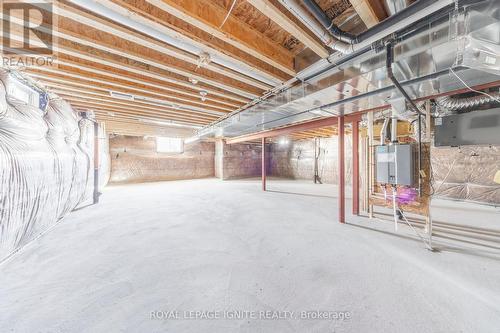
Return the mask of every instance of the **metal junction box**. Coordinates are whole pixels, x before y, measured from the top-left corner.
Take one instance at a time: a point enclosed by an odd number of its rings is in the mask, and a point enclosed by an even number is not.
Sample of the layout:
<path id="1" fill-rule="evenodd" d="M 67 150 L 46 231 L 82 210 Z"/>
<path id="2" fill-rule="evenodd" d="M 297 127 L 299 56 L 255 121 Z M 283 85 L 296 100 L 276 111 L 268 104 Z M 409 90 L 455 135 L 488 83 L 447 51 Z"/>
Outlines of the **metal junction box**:
<path id="1" fill-rule="evenodd" d="M 392 145 L 383 145 L 375 147 L 376 178 L 376 182 L 384 184 L 393 184 L 410 186 L 414 186 L 414 150 L 412 144 L 394 144 Z"/>

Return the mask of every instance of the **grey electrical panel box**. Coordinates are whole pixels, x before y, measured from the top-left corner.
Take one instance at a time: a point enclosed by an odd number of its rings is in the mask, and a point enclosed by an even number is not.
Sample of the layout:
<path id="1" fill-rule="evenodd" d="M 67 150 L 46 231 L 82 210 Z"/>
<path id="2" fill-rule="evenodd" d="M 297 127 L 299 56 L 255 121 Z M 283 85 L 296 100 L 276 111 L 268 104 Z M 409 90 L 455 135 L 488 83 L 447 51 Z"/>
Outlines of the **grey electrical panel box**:
<path id="1" fill-rule="evenodd" d="M 393 184 L 410 186 L 414 186 L 414 150 L 412 144 L 395 144 L 391 145 L 386 145 L 376 146 L 375 152 L 376 174 L 376 182 L 384 184 Z"/>
<path id="2" fill-rule="evenodd" d="M 452 146 L 475 145 L 500 145 L 500 107 L 495 109 L 483 110 L 453 115 L 435 119 L 435 146 Z"/>

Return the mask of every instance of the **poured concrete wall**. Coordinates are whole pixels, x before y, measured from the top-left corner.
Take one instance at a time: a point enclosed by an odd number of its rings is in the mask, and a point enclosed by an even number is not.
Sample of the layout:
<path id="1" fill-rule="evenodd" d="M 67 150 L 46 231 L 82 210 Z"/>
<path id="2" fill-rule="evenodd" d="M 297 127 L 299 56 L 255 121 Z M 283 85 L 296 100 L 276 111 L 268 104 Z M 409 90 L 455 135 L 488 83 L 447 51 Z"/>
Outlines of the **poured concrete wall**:
<path id="1" fill-rule="evenodd" d="M 286 145 L 282 145 L 278 143 L 272 144 L 270 148 L 269 172 L 271 176 L 281 177 L 295 179 L 314 179 L 314 139 L 308 139 L 306 140 L 293 141 Z M 321 138 L 319 141 L 319 147 L 320 153 L 318 163 L 319 175 L 323 183 L 329 183 L 336 184 L 338 179 L 338 140 L 336 136 L 331 138 Z M 345 136 L 346 172 L 346 181 L 351 182 L 352 158 L 352 152 L 351 147 L 352 143 L 351 136 Z"/>
<path id="2" fill-rule="evenodd" d="M 249 144 L 238 144 L 226 145 L 223 140 L 216 142 L 215 167 L 215 176 L 223 180 L 232 179 L 254 177 L 261 175 L 261 145 Z"/>
<path id="3" fill-rule="evenodd" d="M 215 176 L 214 163 L 215 147 L 214 143 L 206 142 L 197 142 L 185 145 L 183 153 L 178 154 L 156 153 L 156 142 L 155 138 L 148 138 L 129 136 L 117 136 L 110 139 L 111 171 L 111 177 L 110 182 L 115 183 L 127 183 L 170 180 L 192 179 L 210 177 Z"/>

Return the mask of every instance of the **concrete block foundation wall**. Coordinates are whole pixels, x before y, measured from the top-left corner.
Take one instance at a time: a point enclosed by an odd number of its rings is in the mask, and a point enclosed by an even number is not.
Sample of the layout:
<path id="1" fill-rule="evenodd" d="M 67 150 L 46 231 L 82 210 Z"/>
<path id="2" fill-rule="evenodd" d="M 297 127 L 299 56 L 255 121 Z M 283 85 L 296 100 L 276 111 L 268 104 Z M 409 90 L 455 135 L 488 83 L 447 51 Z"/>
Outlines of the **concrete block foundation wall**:
<path id="1" fill-rule="evenodd" d="M 293 141 L 284 146 L 278 143 L 271 144 L 269 158 L 269 175 L 271 176 L 295 179 L 314 179 L 314 138 L 305 140 Z M 320 153 L 318 161 L 319 174 L 321 178 L 322 182 L 334 184 L 338 182 L 338 137 L 332 137 L 330 138 L 321 138 L 319 141 Z M 348 134 L 345 138 L 346 169 L 346 183 L 350 183 L 352 178 L 352 137 Z"/>
<path id="2" fill-rule="evenodd" d="M 223 180 L 241 178 L 256 177 L 261 175 L 261 157 L 262 149 L 261 145 L 251 144 L 236 144 L 228 145 L 223 141 L 221 140 L 216 142 L 215 155 L 215 176 Z"/>
<path id="3" fill-rule="evenodd" d="M 132 183 L 154 181 L 193 179 L 210 177 L 214 177 L 215 173 L 214 163 L 215 149 L 214 143 L 208 142 L 197 142 L 190 144 L 185 144 L 183 153 L 178 154 L 156 153 L 156 139 L 131 136 L 123 136 L 121 135 L 110 138 L 111 172 L 110 183 Z"/>

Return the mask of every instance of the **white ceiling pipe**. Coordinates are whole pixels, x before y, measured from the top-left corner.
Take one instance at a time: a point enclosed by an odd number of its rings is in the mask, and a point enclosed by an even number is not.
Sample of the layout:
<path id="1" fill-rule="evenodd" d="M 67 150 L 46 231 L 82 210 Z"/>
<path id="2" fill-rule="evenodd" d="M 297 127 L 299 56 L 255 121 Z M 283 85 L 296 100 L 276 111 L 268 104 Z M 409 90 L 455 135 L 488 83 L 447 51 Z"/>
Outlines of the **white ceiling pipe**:
<path id="1" fill-rule="evenodd" d="M 201 46 L 196 46 L 194 41 L 187 42 L 187 38 L 178 34 L 177 38 L 172 37 L 153 28 L 139 21 L 139 16 L 121 7 L 122 13 L 115 11 L 119 6 L 106 1 L 86 0 L 71 0 L 71 2 L 99 15 L 106 17 L 114 21 L 150 36 L 178 48 L 193 54 L 198 55 L 203 52 L 209 52 L 211 57 L 211 61 L 255 79 L 273 86 L 278 85 L 280 81 L 270 76 L 265 76 L 258 73 L 245 64 L 231 62 L 229 58 L 214 52 L 214 50 Z"/>
<path id="2" fill-rule="evenodd" d="M 354 46 L 338 40 L 333 37 L 312 15 L 309 11 L 302 7 L 297 0 L 279 0 L 280 3 L 296 17 L 311 31 L 327 46 L 331 48 L 344 54 L 352 52 L 354 50 Z"/>

